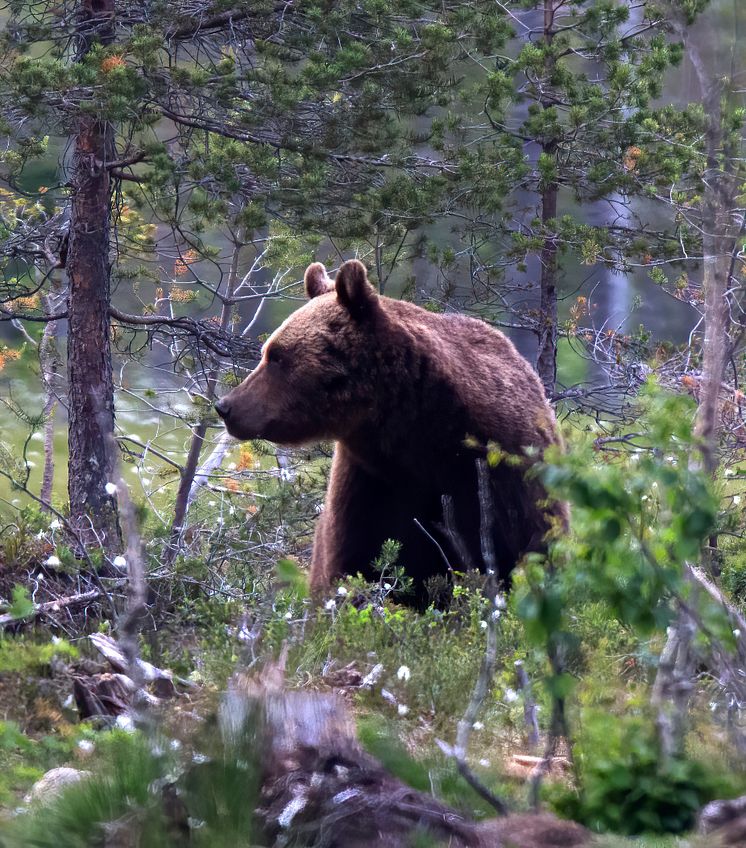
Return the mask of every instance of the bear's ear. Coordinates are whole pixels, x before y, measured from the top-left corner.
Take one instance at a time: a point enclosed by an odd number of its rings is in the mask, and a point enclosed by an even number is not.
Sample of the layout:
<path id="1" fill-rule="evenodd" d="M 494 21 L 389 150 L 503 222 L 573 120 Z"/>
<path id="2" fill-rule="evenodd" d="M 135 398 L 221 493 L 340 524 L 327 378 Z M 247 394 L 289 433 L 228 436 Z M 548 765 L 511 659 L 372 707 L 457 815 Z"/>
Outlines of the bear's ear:
<path id="1" fill-rule="evenodd" d="M 333 290 L 334 284 L 328 276 L 325 268 L 322 263 L 317 262 L 311 264 L 306 270 L 304 277 L 305 290 L 309 300 Z"/>
<path id="2" fill-rule="evenodd" d="M 368 280 L 365 266 L 359 260 L 349 260 L 342 265 L 337 273 L 335 280 L 335 287 L 338 300 L 350 313 L 355 318 L 364 318 L 376 306 L 378 294 Z"/>

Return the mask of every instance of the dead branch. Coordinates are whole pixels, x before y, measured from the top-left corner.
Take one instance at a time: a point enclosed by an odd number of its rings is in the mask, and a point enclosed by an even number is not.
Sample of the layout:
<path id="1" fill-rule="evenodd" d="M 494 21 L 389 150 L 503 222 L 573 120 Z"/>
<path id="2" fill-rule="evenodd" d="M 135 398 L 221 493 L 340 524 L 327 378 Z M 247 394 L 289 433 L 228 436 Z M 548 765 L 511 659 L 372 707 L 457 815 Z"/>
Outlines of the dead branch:
<path id="1" fill-rule="evenodd" d="M 260 344 L 244 338 L 240 335 L 224 331 L 208 320 L 198 320 L 185 317 L 174 317 L 155 315 L 137 315 L 123 312 L 112 306 L 109 311 L 110 316 L 121 323 L 134 327 L 165 328 L 182 331 L 195 339 L 195 341 L 219 356 L 223 357 L 256 361 L 260 356 Z"/>
<path id="2" fill-rule="evenodd" d="M 443 495 L 441 500 L 444 520 L 442 528 L 449 540 L 459 559 L 462 568 L 468 570 L 475 570 L 471 556 L 461 534 L 457 532 L 454 513 L 453 498 L 449 495 Z"/>
<path id="3" fill-rule="evenodd" d="M 128 571 L 126 608 L 119 620 L 117 627 L 122 654 L 126 659 L 126 672 L 137 688 L 142 688 L 144 681 L 139 654 L 139 633 L 141 624 L 147 610 L 147 589 L 141 540 L 133 506 L 125 480 L 120 477 L 117 487 L 118 504 L 127 546 L 125 556 Z"/>
<path id="4" fill-rule="evenodd" d="M 13 624 L 17 624 L 28 619 L 32 619 L 50 613 L 54 613 L 58 612 L 62 609 L 88 603 L 101 597 L 103 592 L 97 588 L 89 591 L 34 605 L 34 609 L 29 614 L 23 618 L 16 617 L 9 613 L 0 615 L 0 627 L 3 628 Z"/>
<path id="5" fill-rule="evenodd" d="M 455 744 L 451 746 L 440 740 L 436 740 L 442 751 L 456 761 L 459 772 L 474 790 L 501 815 L 507 815 L 508 809 L 504 802 L 490 791 L 471 770 L 467 761 L 468 746 L 474 724 L 490 689 L 494 676 L 497 658 L 497 625 L 501 612 L 501 599 L 498 593 L 496 561 L 493 542 L 494 509 L 490 487 L 489 469 L 484 458 L 476 461 L 480 512 L 480 539 L 482 556 L 486 571 L 485 592 L 488 602 L 488 609 L 485 650 L 469 703 L 457 727 Z M 445 514 L 445 524 L 450 527 L 449 535 L 458 536 L 452 515 Z M 462 540 L 455 549 L 466 547 Z"/>
<path id="6" fill-rule="evenodd" d="M 519 660 L 514 663 L 519 691 L 523 692 L 524 712 L 524 719 L 529 735 L 528 741 L 531 750 L 535 749 L 539 743 L 539 728 L 537 714 L 537 707 L 531 693 L 531 685 L 522 660 Z"/>

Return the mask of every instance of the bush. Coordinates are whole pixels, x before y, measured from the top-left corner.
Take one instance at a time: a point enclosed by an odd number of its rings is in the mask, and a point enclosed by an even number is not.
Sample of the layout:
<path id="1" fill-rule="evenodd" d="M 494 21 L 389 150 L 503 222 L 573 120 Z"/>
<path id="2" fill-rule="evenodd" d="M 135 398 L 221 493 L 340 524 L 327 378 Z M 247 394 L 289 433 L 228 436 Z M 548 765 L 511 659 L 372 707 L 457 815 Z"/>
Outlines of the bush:
<path id="1" fill-rule="evenodd" d="M 652 719 L 637 717 L 620 719 L 599 712 L 588 716 L 582 739 L 576 748 L 580 767 L 582 790 L 579 794 L 562 789 L 552 800 L 558 813 L 580 822 L 597 831 L 608 831 L 630 836 L 646 833 L 682 833 L 694 825 L 697 812 L 703 805 L 717 797 L 733 795 L 733 788 L 721 775 L 717 775 L 701 763 L 683 755 L 663 762 L 660 757 Z"/>

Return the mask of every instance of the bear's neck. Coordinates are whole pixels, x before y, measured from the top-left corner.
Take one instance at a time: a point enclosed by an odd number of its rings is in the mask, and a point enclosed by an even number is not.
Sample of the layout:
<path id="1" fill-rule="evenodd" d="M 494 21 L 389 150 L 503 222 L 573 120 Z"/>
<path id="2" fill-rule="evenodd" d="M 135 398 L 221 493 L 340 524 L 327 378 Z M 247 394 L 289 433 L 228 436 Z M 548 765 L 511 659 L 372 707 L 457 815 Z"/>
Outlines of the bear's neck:
<path id="1" fill-rule="evenodd" d="M 446 474 L 453 465 L 472 453 L 464 444 L 468 436 L 479 438 L 480 434 L 473 431 L 473 424 L 460 398 L 445 376 L 438 374 L 426 356 L 399 349 L 395 358 L 387 359 L 378 371 L 376 377 L 378 402 L 366 412 L 355 428 L 339 440 L 353 457 L 373 474 L 394 478 L 404 475 L 423 479 Z M 406 361 L 406 368 L 401 366 L 402 356 Z"/>

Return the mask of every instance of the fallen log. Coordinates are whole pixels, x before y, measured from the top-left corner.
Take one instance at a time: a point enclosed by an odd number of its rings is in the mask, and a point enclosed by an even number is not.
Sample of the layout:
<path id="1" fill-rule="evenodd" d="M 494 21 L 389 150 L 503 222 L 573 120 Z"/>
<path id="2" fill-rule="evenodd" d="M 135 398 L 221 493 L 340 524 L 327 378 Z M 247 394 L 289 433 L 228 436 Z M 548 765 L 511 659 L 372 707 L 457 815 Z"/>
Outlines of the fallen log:
<path id="1" fill-rule="evenodd" d="M 445 845 L 455 848 L 580 848 L 590 844 L 590 834 L 582 826 L 548 815 L 510 815 L 479 824 L 430 795 L 412 789 L 389 773 L 378 761 L 363 750 L 356 737 L 354 723 L 342 700 L 329 693 L 283 690 L 277 678 L 268 684 L 240 677 L 233 680 L 219 714 L 224 738 L 239 737 L 251 716 L 262 752 L 261 799 L 257 815 L 269 846 L 323 845 L 327 848 L 405 848 L 414 844 Z"/>
<path id="2" fill-rule="evenodd" d="M 719 800 L 711 802 L 704 807 L 699 816 L 698 826 L 699 832 L 709 837 L 712 845 L 716 845 L 720 848 L 742 848 L 746 843 L 746 795 L 732 800 Z"/>

